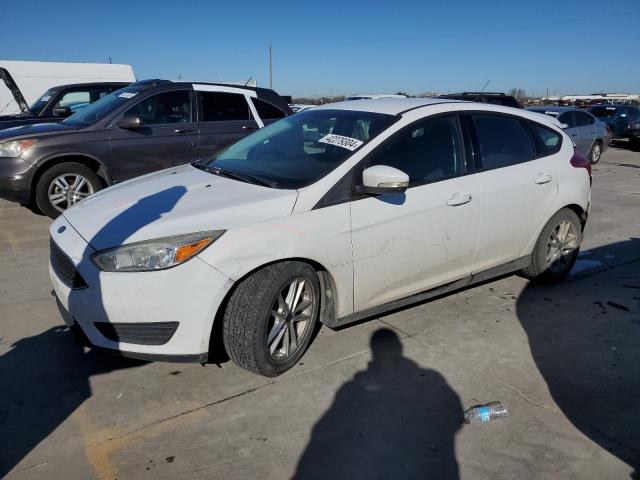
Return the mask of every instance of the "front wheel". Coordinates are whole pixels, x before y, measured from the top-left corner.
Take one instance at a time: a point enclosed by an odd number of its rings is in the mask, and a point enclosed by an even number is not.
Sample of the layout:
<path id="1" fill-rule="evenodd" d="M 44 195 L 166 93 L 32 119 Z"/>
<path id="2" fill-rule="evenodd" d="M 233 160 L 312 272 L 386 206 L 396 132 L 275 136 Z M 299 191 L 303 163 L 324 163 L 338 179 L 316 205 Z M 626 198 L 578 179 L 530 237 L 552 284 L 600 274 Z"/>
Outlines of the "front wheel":
<path id="1" fill-rule="evenodd" d="M 36 186 L 35 197 L 38 208 L 46 215 L 54 219 L 71 206 L 101 189 L 102 184 L 97 174 L 87 166 L 79 163 L 69 162 L 56 165 L 45 171 L 38 181 Z"/>
<path id="2" fill-rule="evenodd" d="M 222 331 L 225 348 L 232 360 L 241 367 L 261 375 L 269 377 L 280 375 L 292 367 L 301 358 L 311 339 L 319 313 L 320 301 L 320 287 L 317 274 L 311 266 L 302 262 L 288 261 L 270 265 L 255 272 L 240 282 L 230 298 L 224 313 Z"/>
<path id="3" fill-rule="evenodd" d="M 531 263 L 522 270 L 522 274 L 527 278 L 547 283 L 553 283 L 563 280 L 570 272 L 577 259 L 582 239 L 582 230 L 580 221 L 576 213 L 570 209 L 564 207 L 554 215 L 545 226 L 539 236 L 534 247 L 531 258 Z"/>

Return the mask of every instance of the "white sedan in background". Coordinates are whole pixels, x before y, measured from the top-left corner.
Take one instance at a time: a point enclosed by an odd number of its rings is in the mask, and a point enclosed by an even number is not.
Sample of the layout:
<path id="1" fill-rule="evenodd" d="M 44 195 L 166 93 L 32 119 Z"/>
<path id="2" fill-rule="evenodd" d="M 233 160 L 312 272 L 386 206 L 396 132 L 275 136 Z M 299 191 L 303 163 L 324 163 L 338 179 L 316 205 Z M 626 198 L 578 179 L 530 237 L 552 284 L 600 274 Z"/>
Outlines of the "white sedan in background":
<path id="1" fill-rule="evenodd" d="M 441 99 L 380 99 L 343 102 L 317 107 L 268 125 L 204 162 L 164 170 L 108 188 L 70 208 L 51 225 L 51 277 L 63 316 L 69 324 L 83 332 L 92 345 L 141 358 L 204 362 L 220 342 L 237 365 L 259 374 L 273 377 L 291 368 L 303 355 L 318 321 L 333 328 L 513 271 L 541 281 L 558 281 L 568 274 L 577 257 L 590 204 L 591 170 L 555 119 L 519 109 Z"/>

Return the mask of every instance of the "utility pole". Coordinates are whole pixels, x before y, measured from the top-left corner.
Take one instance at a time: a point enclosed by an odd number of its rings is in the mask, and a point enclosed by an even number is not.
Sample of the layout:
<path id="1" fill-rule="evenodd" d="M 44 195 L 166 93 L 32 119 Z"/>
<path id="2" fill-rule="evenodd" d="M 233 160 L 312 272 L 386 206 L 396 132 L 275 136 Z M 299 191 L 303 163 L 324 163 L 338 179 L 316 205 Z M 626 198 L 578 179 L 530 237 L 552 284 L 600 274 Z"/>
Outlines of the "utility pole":
<path id="1" fill-rule="evenodd" d="M 272 45 L 270 40 L 269 45 L 269 88 L 273 90 L 272 75 Z"/>

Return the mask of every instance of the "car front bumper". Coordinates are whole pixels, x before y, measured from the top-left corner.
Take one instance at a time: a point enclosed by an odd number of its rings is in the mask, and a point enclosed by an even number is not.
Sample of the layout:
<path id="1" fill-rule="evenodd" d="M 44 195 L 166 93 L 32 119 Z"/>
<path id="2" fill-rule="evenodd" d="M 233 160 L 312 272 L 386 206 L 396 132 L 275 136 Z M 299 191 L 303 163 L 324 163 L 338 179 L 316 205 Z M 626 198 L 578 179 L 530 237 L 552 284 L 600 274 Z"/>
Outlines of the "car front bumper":
<path id="1" fill-rule="evenodd" d="M 69 269 L 64 269 L 52 253 L 49 268 L 51 279 L 63 318 L 70 327 L 79 328 L 92 346 L 110 350 L 128 357 L 151 360 L 204 362 L 208 354 L 213 321 L 217 311 L 233 282 L 208 264 L 196 257 L 174 268 L 151 272 L 102 272 L 90 261 L 94 250 L 61 215 L 50 227 L 52 241 L 65 258 Z M 81 286 L 70 287 L 69 268 L 82 278 Z"/>
<path id="2" fill-rule="evenodd" d="M 0 157 L 0 198 L 16 202 L 25 203 L 30 203 L 31 196 L 29 188 L 30 170 L 32 166 L 20 158 Z"/>

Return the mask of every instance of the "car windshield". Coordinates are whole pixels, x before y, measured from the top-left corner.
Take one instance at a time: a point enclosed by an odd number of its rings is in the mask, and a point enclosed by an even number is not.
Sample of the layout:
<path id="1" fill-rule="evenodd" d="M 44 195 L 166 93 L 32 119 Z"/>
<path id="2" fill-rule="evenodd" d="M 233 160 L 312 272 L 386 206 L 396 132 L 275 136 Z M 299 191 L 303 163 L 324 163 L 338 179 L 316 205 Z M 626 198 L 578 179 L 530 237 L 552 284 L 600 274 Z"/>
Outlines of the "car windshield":
<path id="1" fill-rule="evenodd" d="M 398 119 L 394 116 L 376 113 L 345 110 L 317 110 L 311 109 L 275 122 L 248 136 L 220 152 L 211 159 L 197 166 L 209 169 L 213 173 L 231 176 L 238 179 L 252 179 L 275 188 L 294 189 L 300 188 L 315 182 L 332 171 L 364 144 L 382 132 Z"/>
<path id="2" fill-rule="evenodd" d="M 45 107 L 50 100 L 52 96 L 56 94 L 57 91 L 54 89 L 49 89 L 30 106 L 30 110 L 33 115 L 39 115 L 44 107 Z"/>
<path id="3" fill-rule="evenodd" d="M 65 119 L 62 123 L 74 126 L 86 126 L 91 125 L 101 120 L 134 97 L 140 92 L 140 88 L 134 87 L 127 87 L 117 90 L 95 102 L 87 106 Z"/>
<path id="4" fill-rule="evenodd" d="M 590 113 L 599 118 L 609 117 L 613 117 L 617 116 L 618 110 L 616 107 L 608 106 L 597 106 L 589 109 Z"/>

